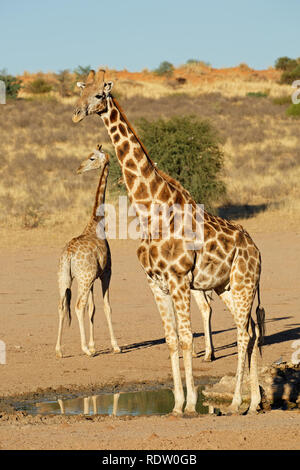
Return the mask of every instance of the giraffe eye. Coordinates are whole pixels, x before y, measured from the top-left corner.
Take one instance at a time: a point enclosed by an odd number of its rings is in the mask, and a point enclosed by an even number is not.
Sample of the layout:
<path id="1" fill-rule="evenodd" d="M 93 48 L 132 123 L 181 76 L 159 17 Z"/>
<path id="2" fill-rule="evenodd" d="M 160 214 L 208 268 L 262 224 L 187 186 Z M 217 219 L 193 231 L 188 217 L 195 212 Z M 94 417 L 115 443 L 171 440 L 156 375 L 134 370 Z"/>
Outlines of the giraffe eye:
<path id="1" fill-rule="evenodd" d="M 97 99 L 101 99 L 103 96 L 103 94 L 98 94 L 94 97 Z"/>
<path id="2" fill-rule="evenodd" d="M 90 160 L 94 161 L 95 159 L 95 157 L 90 157 Z"/>

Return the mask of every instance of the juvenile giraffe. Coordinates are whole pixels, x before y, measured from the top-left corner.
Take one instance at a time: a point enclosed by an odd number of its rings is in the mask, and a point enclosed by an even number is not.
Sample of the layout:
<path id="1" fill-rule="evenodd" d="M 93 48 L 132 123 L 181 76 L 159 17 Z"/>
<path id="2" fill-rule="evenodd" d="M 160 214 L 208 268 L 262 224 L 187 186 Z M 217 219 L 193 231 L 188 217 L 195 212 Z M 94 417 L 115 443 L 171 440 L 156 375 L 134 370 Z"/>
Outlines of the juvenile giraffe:
<path id="1" fill-rule="evenodd" d="M 109 287 L 111 276 L 111 257 L 108 243 L 105 238 L 104 223 L 103 206 L 105 198 L 106 185 L 109 169 L 109 156 L 102 151 L 100 145 L 81 164 L 77 171 L 78 174 L 95 169 L 100 169 L 100 176 L 92 215 L 82 234 L 68 242 L 61 255 L 59 262 L 58 279 L 60 296 L 59 309 L 59 322 L 58 337 L 56 347 L 56 356 L 62 357 L 61 343 L 63 324 L 66 316 L 71 323 L 71 312 L 70 308 L 71 294 L 71 285 L 74 277 L 78 284 L 78 294 L 75 309 L 78 319 L 81 338 L 81 347 L 84 353 L 91 357 L 95 353 L 94 332 L 94 319 L 95 309 L 93 293 L 94 282 L 99 277 L 101 281 L 104 305 L 104 310 L 108 325 L 112 347 L 115 353 L 121 352 L 113 332 L 111 317 L 111 309 L 109 301 Z M 84 324 L 84 313 L 88 302 L 90 337 L 89 344 L 87 347 Z"/>
<path id="2" fill-rule="evenodd" d="M 261 257 L 258 249 L 247 232 L 240 227 L 204 211 L 204 244 L 191 250 L 189 237 L 176 238 L 173 215 L 169 216 L 170 237 L 154 239 L 149 236 L 142 240 L 137 253 L 156 301 L 163 322 L 166 340 L 169 348 L 173 375 L 175 403 L 173 413 L 177 415 L 182 414 L 184 395 L 179 366 L 179 343 L 182 347 L 187 391 L 185 413 L 194 413 L 197 399 L 192 370 L 192 334 L 190 320 L 190 295 L 192 289 L 201 294 L 213 289 L 224 301 L 233 315 L 237 328 L 238 360 L 235 390 L 230 410 L 237 412 L 242 401 L 241 391 L 246 355 L 248 351 L 250 369 L 251 395 L 250 412 L 255 412 L 261 400 L 257 372 L 257 352 L 259 342 L 263 335 L 264 325 L 264 310 L 260 308 L 259 285 L 261 266 Z M 170 207 L 176 205 L 183 209 L 185 204 L 191 205 L 194 227 L 197 209 L 195 202 L 184 188 L 177 182 L 158 170 L 134 131 L 117 101 L 111 94 L 112 82 L 103 83 L 100 69 L 97 74 L 91 70 L 86 83 L 78 83 L 83 90 L 73 114 L 73 122 L 79 122 L 87 115 L 96 113 L 101 117 L 114 146 L 131 202 L 135 205 L 142 226 L 146 221 L 151 222 L 151 204 L 166 204 Z M 251 310 L 256 292 L 258 292 L 257 327 L 251 317 Z"/>

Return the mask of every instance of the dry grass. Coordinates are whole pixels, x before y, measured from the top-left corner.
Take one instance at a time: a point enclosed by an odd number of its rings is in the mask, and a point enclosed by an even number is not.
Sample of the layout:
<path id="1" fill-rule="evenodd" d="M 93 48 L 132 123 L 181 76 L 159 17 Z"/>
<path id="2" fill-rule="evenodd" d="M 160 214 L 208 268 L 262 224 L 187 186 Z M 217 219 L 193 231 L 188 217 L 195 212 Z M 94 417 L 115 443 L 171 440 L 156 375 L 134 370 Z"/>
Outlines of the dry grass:
<path id="1" fill-rule="evenodd" d="M 205 66 L 200 84 L 189 83 L 179 86 L 160 80 L 153 82 L 119 79 L 116 83 L 116 90 L 129 119 L 134 123 L 142 116 L 151 119 L 176 115 L 195 114 L 210 120 L 219 133 L 225 155 L 224 180 L 227 186 L 227 196 L 222 202 L 221 214 L 226 216 L 243 217 L 264 211 L 276 215 L 284 213 L 292 218 L 300 215 L 300 139 L 297 122 L 284 114 L 287 105 L 277 106 L 271 97 L 288 95 L 291 88 L 266 78 L 247 81 L 243 77 L 220 79 L 205 82 Z M 1 226 L 12 229 L 44 227 L 45 231 L 56 227 L 61 229 L 71 224 L 79 230 L 84 226 L 91 210 L 98 177 L 97 171 L 78 176 L 74 173 L 81 160 L 99 143 L 103 143 L 106 149 L 112 149 L 102 122 L 96 115 L 75 126 L 71 120 L 74 97 L 60 99 L 53 93 L 36 99 L 12 101 L 0 108 L 0 123 L 2 134 L 0 145 L 0 165 L 1 181 L 0 188 Z M 249 91 L 268 91 L 269 98 L 246 97 Z M 114 200 L 111 183 L 108 199 Z"/>

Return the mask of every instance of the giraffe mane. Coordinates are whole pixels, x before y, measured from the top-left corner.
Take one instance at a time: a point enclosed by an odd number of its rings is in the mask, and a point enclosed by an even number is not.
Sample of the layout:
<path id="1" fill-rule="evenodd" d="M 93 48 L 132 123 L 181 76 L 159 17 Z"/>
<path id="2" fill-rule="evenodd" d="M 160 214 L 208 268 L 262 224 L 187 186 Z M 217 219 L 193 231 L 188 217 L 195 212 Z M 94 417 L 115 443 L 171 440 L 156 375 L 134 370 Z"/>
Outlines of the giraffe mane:
<path id="1" fill-rule="evenodd" d="M 153 161 L 150 157 L 148 152 L 145 146 L 137 135 L 136 132 L 130 123 L 123 109 L 120 105 L 118 101 L 111 95 L 110 95 L 114 104 L 117 108 L 122 116 L 122 117 L 133 134 L 142 148 L 147 158 L 151 164 L 155 172 L 170 186 L 177 190 L 179 190 L 189 199 L 193 199 L 191 195 L 181 184 L 181 183 L 176 180 L 161 170 L 156 167 Z"/>

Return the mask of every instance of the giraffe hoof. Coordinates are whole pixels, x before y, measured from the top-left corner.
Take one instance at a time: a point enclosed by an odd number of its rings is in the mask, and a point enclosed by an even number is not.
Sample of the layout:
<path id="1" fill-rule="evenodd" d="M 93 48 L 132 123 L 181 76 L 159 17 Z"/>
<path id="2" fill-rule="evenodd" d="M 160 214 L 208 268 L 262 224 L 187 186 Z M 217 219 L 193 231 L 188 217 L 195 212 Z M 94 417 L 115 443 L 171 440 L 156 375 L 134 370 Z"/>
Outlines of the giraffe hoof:
<path id="1" fill-rule="evenodd" d="M 198 415 L 198 413 L 194 410 L 195 411 L 191 411 L 185 410 L 184 413 L 184 417 L 186 418 L 190 418 L 197 417 Z"/>
<path id="2" fill-rule="evenodd" d="M 93 355 L 93 353 L 88 349 L 85 350 L 85 348 L 83 351 L 85 355 L 89 356 L 90 357 L 94 356 Z"/>
<path id="3" fill-rule="evenodd" d="M 235 405 L 230 405 L 228 408 L 226 413 L 224 413 L 228 416 L 238 415 L 240 414 L 239 410 L 239 406 Z"/>
<path id="4" fill-rule="evenodd" d="M 183 412 L 180 410 L 173 410 L 171 414 L 172 416 L 177 417 L 181 417 L 183 416 Z"/>
<path id="5" fill-rule="evenodd" d="M 247 415 L 251 415 L 253 416 L 259 414 L 260 408 L 259 410 L 259 405 L 258 405 L 254 407 L 249 407 L 249 409 L 247 411 Z"/>
<path id="6" fill-rule="evenodd" d="M 94 356 L 96 352 L 96 349 L 94 348 L 89 348 L 89 352 L 92 353 L 90 354 Z"/>
<path id="7" fill-rule="evenodd" d="M 214 354 L 212 354 L 203 358 L 203 362 L 211 362 L 215 360 L 215 358 Z"/>
<path id="8" fill-rule="evenodd" d="M 63 354 L 61 350 L 56 350 L 56 357 L 59 358 L 63 358 Z"/>
<path id="9" fill-rule="evenodd" d="M 118 347 L 114 347 L 113 349 L 113 353 L 116 354 L 121 353 L 121 349 Z"/>

